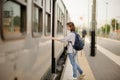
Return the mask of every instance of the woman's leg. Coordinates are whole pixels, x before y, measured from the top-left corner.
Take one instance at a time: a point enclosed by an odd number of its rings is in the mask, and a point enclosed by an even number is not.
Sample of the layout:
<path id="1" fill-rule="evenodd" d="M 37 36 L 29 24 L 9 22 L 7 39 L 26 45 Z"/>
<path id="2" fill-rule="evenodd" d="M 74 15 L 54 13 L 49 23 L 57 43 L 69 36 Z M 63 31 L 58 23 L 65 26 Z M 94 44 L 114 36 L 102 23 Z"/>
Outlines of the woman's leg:
<path id="1" fill-rule="evenodd" d="M 77 67 L 77 71 L 78 70 L 80 74 L 83 74 L 83 72 L 79 65 L 77 64 L 76 63 Z"/>
<path id="2" fill-rule="evenodd" d="M 72 65 L 73 69 L 73 77 L 77 77 L 77 67 L 74 56 L 72 53 L 68 53 L 69 59 Z"/>
<path id="3" fill-rule="evenodd" d="M 83 75 L 83 70 L 81 68 L 78 64 L 76 57 L 77 56 L 77 52 L 76 50 L 74 57 L 77 68 L 77 69 L 81 75 L 82 73 Z"/>

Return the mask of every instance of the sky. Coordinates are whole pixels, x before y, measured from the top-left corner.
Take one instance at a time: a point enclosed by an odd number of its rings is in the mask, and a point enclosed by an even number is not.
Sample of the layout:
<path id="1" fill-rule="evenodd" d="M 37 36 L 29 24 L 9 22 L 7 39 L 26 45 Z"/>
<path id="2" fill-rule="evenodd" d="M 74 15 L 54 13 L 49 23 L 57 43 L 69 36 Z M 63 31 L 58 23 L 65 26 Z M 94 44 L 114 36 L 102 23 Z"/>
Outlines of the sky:
<path id="1" fill-rule="evenodd" d="M 63 0 L 63 1 L 65 4 L 69 12 L 71 18 L 71 22 L 72 21 L 77 25 L 84 25 L 82 24 L 88 25 L 88 19 L 90 23 L 92 13 L 91 15 L 91 13 L 92 9 L 91 11 L 92 1 L 93 0 Z M 97 8 L 96 14 L 97 24 L 99 28 L 101 24 L 102 25 L 106 23 L 110 23 L 111 19 L 114 18 L 118 19 L 119 23 L 120 21 L 120 7 L 119 3 L 120 5 L 120 0 L 96 0 L 97 2 L 97 6 L 96 10 Z M 81 21 L 80 17 L 84 17 L 83 18 Z M 108 2 L 108 4 L 105 3 Z"/>
<path id="2" fill-rule="evenodd" d="M 77 24 L 77 25 L 82 23 L 82 20 L 81 22 L 80 17 L 86 17 L 88 16 L 88 0 L 63 0 L 68 10 L 72 21 Z M 82 19 L 84 20 L 85 18 Z"/>

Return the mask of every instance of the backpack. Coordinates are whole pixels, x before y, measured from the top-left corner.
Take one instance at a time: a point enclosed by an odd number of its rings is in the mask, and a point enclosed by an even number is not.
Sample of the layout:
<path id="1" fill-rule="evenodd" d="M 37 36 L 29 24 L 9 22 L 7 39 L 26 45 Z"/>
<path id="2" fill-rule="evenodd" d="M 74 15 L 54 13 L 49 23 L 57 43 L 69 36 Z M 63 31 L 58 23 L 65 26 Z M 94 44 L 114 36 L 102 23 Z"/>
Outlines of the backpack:
<path id="1" fill-rule="evenodd" d="M 79 51 L 83 49 L 84 45 L 84 40 L 82 40 L 82 39 L 78 33 L 74 32 L 75 36 L 75 41 L 73 47 L 76 51 Z"/>

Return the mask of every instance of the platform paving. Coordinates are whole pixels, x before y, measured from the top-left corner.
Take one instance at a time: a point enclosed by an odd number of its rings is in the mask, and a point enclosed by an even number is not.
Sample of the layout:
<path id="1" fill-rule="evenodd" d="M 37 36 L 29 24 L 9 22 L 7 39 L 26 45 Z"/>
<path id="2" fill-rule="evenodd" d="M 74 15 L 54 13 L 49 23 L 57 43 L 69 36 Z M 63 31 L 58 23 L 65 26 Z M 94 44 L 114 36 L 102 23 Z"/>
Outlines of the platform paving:
<path id="1" fill-rule="evenodd" d="M 95 78 L 90 67 L 85 55 L 83 51 L 82 50 L 82 54 L 81 56 L 81 51 L 79 51 L 77 56 L 76 59 L 78 63 L 83 70 L 85 74 L 85 77 L 81 80 L 95 80 Z M 63 72 L 61 80 L 72 80 L 73 77 L 72 76 L 73 73 L 71 64 L 70 63 L 68 56 L 67 58 L 66 65 Z M 78 80 L 80 80 L 79 78 Z"/>

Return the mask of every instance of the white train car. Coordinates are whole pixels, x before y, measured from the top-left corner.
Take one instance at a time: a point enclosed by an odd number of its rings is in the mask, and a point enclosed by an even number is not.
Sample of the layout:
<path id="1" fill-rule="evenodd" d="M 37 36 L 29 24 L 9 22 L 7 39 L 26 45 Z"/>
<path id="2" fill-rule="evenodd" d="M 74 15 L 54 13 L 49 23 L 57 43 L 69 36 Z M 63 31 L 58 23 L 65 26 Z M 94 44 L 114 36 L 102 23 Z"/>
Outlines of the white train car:
<path id="1" fill-rule="evenodd" d="M 51 48 L 52 44 L 50 39 L 47 37 L 50 37 L 52 33 L 52 28 L 51 24 L 52 16 L 52 8 L 51 10 L 52 5 L 51 5 L 53 0 L 0 0 L 0 80 L 42 80 L 46 74 L 47 73 L 51 70 Z M 66 34 L 66 23 L 68 20 L 68 16 L 69 18 L 68 12 L 62 0 L 57 0 L 55 4 L 55 28 L 54 32 L 56 37 L 63 38 Z M 62 53 L 66 44 L 58 42 L 55 41 L 55 55 L 56 61 L 58 60 Z M 51 75 L 51 71 L 49 74 Z"/>

